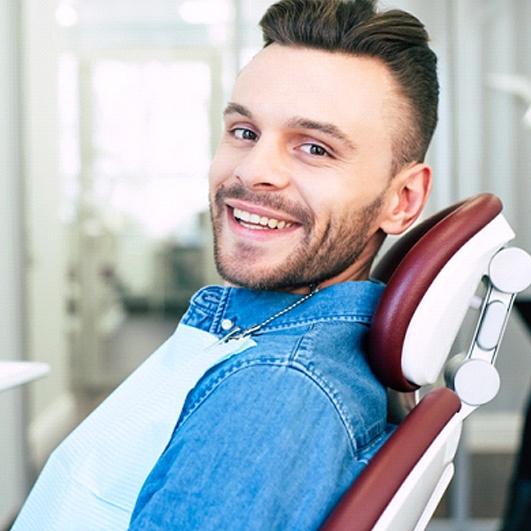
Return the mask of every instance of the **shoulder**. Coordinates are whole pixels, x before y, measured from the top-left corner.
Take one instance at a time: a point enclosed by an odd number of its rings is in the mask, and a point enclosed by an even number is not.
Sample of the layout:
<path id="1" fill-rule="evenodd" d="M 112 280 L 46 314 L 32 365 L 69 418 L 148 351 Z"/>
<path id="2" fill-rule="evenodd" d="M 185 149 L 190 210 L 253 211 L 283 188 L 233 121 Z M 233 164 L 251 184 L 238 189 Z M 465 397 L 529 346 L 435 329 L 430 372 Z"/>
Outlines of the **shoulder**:
<path id="1" fill-rule="evenodd" d="M 317 418 L 321 421 L 326 420 L 349 439 L 354 455 L 362 450 L 381 434 L 385 425 L 385 392 L 367 366 L 362 346 L 367 327 L 359 323 L 327 322 L 310 325 L 302 334 L 300 328 L 291 334 L 285 330 L 281 333 L 265 334 L 257 339 L 257 346 L 209 370 L 188 396 L 178 427 L 184 424 L 202 408 L 214 416 L 220 413 L 220 409 L 232 414 L 241 407 L 249 414 L 254 408 L 260 416 L 267 410 L 268 421 L 273 423 L 281 416 L 298 416 L 309 425 L 315 424 Z"/>
<path id="2" fill-rule="evenodd" d="M 177 427 L 169 443 L 143 488 L 135 513 L 138 522 L 149 521 L 149 529 L 166 529 L 178 522 L 186 522 L 192 529 L 220 529 L 228 527 L 242 529 L 308 529 L 321 521 L 366 462 L 359 458 L 334 406 L 315 380 L 293 366 L 271 361 L 250 363 L 241 360 L 219 371 L 209 389 Z M 172 524 L 153 527 L 150 518 L 163 518 Z"/>
<path id="3" fill-rule="evenodd" d="M 330 399 L 329 394 L 311 374 L 302 367 L 290 361 L 288 356 L 276 356 L 271 353 L 262 355 L 256 350 L 221 364 L 207 373 L 188 396 L 177 428 L 184 426 L 196 416 L 204 416 L 215 417 L 222 414 L 225 422 L 229 422 L 231 417 L 249 423 L 256 417 L 273 425 L 281 419 L 294 415 L 303 416 L 310 425 L 312 416 L 326 416 L 334 422 L 340 423 L 334 404 Z"/>

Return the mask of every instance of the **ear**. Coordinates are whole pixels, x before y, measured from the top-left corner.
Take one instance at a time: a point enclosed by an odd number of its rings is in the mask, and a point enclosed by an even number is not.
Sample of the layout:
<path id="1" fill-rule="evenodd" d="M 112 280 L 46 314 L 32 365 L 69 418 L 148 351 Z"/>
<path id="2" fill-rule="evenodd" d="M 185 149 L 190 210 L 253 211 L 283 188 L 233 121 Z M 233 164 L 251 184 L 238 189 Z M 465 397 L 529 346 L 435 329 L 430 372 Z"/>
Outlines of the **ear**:
<path id="1" fill-rule="evenodd" d="M 386 207 L 380 227 L 386 234 L 400 234 L 410 227 L 418 217 L 422 211 L 431 191 L 432 185 L 432 170 L 426 163 L 416 163 L 400 171 L 391 181 L 386 203 Z"/>

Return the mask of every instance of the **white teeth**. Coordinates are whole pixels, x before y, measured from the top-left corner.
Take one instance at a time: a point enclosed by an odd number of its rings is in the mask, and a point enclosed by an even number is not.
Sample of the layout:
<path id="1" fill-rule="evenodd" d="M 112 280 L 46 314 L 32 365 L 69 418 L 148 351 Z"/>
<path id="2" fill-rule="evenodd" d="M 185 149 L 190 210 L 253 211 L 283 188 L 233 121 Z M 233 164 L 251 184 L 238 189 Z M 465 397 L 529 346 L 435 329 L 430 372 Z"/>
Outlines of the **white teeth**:
<path id="1" fill-rule="evenodd" d="M 235 216 L 240 218 L 241 220 L 246 221 L 250 221 L 251 215 L 249 212 L 238 210 L 240 211 L 238 211 L 240 215 L 238 216 L 236 216 L 236 208 L 235 211 Z"/>
<path id="2" fill-rule="evenodd" d="M 280 221 L 273 218 L 269 218 L 265 216 L 261 216 L 236 208 L 235 207 L 233 213 L 235 218 L 241 221 L 248 223 L 265 227 L 269 227 L 271 229 L 280 229 L 289 228 L 294 224 L 284 221 Z M 252 228 L 248 225 L 245 225 L 250 228 Z"/>

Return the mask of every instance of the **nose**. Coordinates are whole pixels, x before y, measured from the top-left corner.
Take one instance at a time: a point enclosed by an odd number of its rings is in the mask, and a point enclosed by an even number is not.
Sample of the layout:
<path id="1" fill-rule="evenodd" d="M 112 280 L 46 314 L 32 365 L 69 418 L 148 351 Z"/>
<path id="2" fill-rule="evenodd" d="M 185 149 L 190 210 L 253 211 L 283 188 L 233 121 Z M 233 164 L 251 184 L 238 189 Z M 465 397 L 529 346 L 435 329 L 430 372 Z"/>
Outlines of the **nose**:
<path id="1" fill-rule="evenodd" d="M 280 142 L 272 138 L 269 139 L 262 136 L 245 155 L 236 168 L 235 173 L 236 177 L 248 188 L 252 190 L 263 191 L 269 190 L 274 191 L 282 189 L 288 186 L 290 181 L 289 172 L 289 156 Z"/>

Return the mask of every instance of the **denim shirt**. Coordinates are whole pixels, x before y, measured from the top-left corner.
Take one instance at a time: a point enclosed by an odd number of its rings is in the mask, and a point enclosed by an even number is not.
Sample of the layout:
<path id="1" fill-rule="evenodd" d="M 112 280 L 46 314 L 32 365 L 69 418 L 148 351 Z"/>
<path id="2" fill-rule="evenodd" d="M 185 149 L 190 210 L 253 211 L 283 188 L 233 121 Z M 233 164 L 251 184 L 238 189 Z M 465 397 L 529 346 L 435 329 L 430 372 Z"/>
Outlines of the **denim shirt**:
<path id="1" fill-rule="evenodd" d="M 230 530 L 306 530 L 318 528 L 345 491 L 386 438 L 386 392 L 369 369 L 364 352 L 369 322 L 384 286 L 370 281 L 341 283 L 322 290 L 298 306 L 272 320 L 252 337 L 257 345 L 210 369 L 188 394 L 170 442 L 148 477 L 139 495 L 129 529 Z M 230 324 L 244 329 L 263 322 L 294 303 L 301 295 L 273 292 L 258 292 L 240 288 L 216 287 L 204 288 L 195 295 L 182 321 L 187 324 L 222 338 Z"/>

